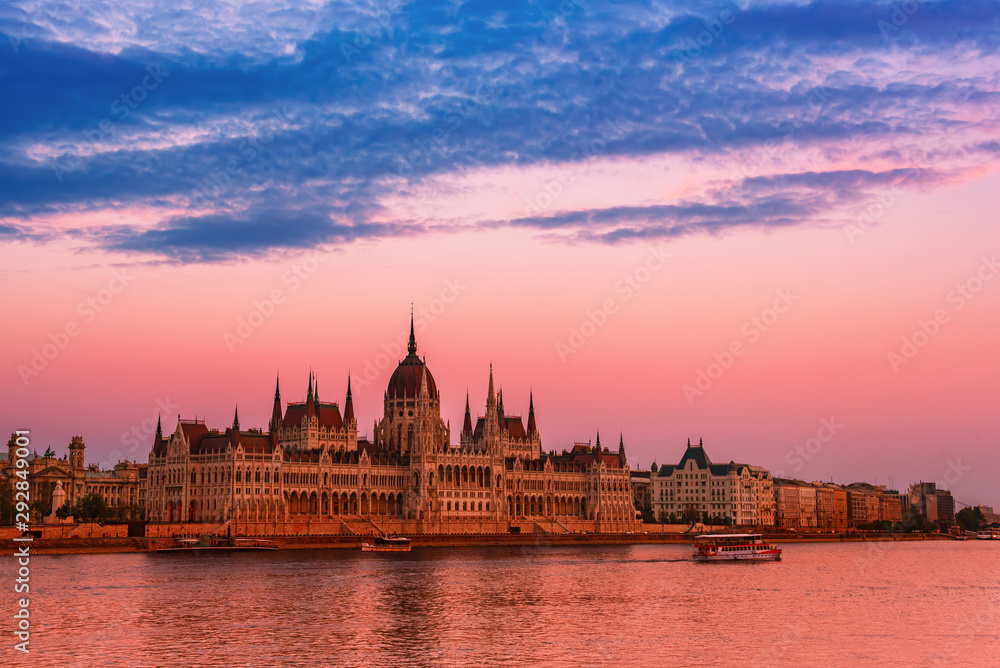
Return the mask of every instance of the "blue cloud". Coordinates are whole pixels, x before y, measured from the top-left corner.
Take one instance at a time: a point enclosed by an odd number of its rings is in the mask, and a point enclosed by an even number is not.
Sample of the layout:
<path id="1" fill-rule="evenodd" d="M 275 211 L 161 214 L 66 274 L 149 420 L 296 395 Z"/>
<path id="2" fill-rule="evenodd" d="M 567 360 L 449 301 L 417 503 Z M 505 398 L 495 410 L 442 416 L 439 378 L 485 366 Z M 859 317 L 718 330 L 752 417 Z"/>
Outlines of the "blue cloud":
<path id="1" fill-rule="evenodd" d="M 929 156 L 942 151 L 930 140 L 976 127 L 951 111 L 956 108 L 994 109 L 1000 100 L 993 76 L 972 71 L 962 76 L 894 69 L 887 64 L 904 54 L 947 63 L 976 54 L 995 59 L 1000 43 L 1000 23 L 994 3 L 978 0 L 926 2 L 901 21 L 892 2 L 833 1 L 756 3 L 743 11 L 730 2 L 652 3 L 460 2 L 435 1 L 409 4 L 294 6 L 284 13 L 247 5 L 227 5 L 237 19 L 250 12 L 259 25 L 216 40 L 216 17 L 178 12 L 175 32 L 148 17 L 120 15 L 127 34 L 109 36 L 92 9 L 56 8 L 0 18 L 0 27 L 14 48 L 0 50 L 0 84 L 5 92 L 0 114 L 0 216 L 27 223 L 48 213 L 142 204 L 191 208 L 191 215 L 164 221 L 152 229 L 93 235 L 98 244 L 110 249 L 215 260 L 229 255 L 398 234 L 407 224 L 372 225 L 380 197 L 430 177 L 486 166 L 548 164 L 600 156 L 642 157 L 671 152 L 718 158 L 742 152 L 828 148 L 849 140 L 867 144 L 883 158 L 906 162 L 900 142 Z M 838 194 L 809 174 L 749 179 L 741 187 L 766 192 L 773 210 L 755 220 L 776 226 L 807 220 L 850 195 L 853 178 L 909 178 L 902 172 L 891 177 L 837 175 Z M 746 212 L 708 204 L 680 204 L 653 212 L 696 230 L 751 223 Z M 617 211 L 572 213 L 573 223 L 591 226 L 614 214 L 631 221 L 631 232 L 594 240 L 620 240 L 662 229 L 624 206 Z M 972 161 L 997 153 L 989 141 L 949 145 L 949 156 Z M 23 37 L 32 15 L 53 17 Z M 802 188 L 820 189 L 826 199 L 803 201 Z M 204 216 L 204 207 L 245 213 Z M 527 224 L 542 228 L 560 224 L 553 217 Z M 243 227 L 241 242 L 220 243 Z M 829 71 L 830 58 L 849 65 Z"/>

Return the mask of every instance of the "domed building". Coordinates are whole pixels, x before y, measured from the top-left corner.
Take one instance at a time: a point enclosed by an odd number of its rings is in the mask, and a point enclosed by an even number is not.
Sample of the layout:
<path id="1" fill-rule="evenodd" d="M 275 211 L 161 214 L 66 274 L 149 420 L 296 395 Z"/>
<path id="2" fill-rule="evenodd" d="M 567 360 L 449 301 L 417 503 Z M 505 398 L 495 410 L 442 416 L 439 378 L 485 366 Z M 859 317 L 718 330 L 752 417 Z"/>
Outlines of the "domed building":
<path id="1" fill-rule="evenodd" d="M 400 362 L 390 378 L 384 397 L 384 415 L 375 432 L 375 444 L 383 444 L 385 448 L 406 455 L 415 449 L 414 439 L 419 437 L 421 448 L 439 452 L 447 449 L 450 442 L 450 428 L 442 421 L 440 413 L 440 397 L 435 381 L 425 362 L 417 354 L 417 347 L 411 318 L 411 325 L 406 357 Z"/>
<path id="2" fill-rule="evenodd" d="M 424 359 L 418 356 L 412 316 L 407 352 L 390 377 L 384 393 L 383 416 L 373 424 L 371 436 L 359 436 L 349 378 L 344 405 L 320 401 L 318 380 L 310 370 L 306 400 L 283 405 L 277 383 L 268 429 L 241 430 L 237 414 L 227 430 L 208 429 L 204 422 L 180 420 L 170 437 L 157 432 L 150 455 L 148 517 L 163 524 L 167 536 L 178 519 L 229 524 L 238 535 L 417 533 L 505 533 L 511 530 L 538 533 L 633 531 L 637 525 L 623 443 L 615 453 L 597 443 L 576 443 L 559 453 L 543 451 L 531 396 L 526 425 L 521 416 L 505 413 L 502 392 L 496 392 L 491 365 L 484 414 L 473 419 L 467 394 L 463 427 L 457 443 L 453 444 L 450 423 L 441 416 L 440 390 Z"/>

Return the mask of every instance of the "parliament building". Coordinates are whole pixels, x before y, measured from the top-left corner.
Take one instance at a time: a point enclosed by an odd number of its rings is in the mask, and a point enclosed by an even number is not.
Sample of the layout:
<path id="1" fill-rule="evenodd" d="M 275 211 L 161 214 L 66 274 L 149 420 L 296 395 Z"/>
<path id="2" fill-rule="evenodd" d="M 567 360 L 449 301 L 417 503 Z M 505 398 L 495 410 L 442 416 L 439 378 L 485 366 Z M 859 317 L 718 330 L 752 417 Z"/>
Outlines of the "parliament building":
<path id="1" fill-rule="evenodd" d="M 174 431 L 166 436 L 158 424 L 149 458 L 146 500 L 147 520 L 160 523 L 215 522 L 243 535 L 370 533 L 501 533 L 511 531 L 542 533 L 634 531 L 639 527 L 632 497 L 629 468 L 621 438 L 616 451 L 601 446 L 599 434 L 594 445 L 576 443 L 570 449 L 544 451 L 530 397 L 527 420 L 505 413 L 502 391 L 496 393 L 491 366 L 484 414 L 473 419 L 467 394 L 464 422 L 455 444 L 449 422 L 442 419 L 439 389 L 424 360 L 418 356 L 412 321 L 407 354 L 394 371 L 385 390 L 383 416 L 374 422 L 371 438 L 359 438 L 349 378 L 344 404 L 322 401 L 311 371 L 305 401 L 283 405 L 277 385 L 268 429 L 241 429 L 237 412 L 226 430 L 210 429 L 203 421 L 179 419 Z"/>

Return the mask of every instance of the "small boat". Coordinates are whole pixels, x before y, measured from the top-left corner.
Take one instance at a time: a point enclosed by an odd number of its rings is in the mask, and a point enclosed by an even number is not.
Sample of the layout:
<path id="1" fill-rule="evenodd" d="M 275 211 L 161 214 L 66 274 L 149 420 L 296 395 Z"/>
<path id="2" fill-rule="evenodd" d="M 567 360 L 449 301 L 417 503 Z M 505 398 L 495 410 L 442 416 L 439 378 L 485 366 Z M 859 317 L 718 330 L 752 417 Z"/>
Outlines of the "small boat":
<path id="1" fill-rule="evenodd" d="M 277 547 L 273 546 L 272 541 L 253 538 L 234 538 L 226 536 L 219 536 L 211 535 L 202 537 L 182 537 L 174 538 L 174 543 L 169 544 L 165 547 L 157 547 L 152 550 L 156 553 L 172 553 L 213 552 L 218 553 L 256 551 L 277 551 Z"/>
<path id="2" fill-rule="evenodd" d="M 411 541 L 407 538 L 399 536 L 388 537 L 374 536 L 372 543 L 363 542 L 361 547 L 363 552 L 408 552 L 411 548 Z"/>
<path id="3" fill-rule="evenodd" d="M 1000 532 L 996 531 L 985 530 L 977 533 L 976 538 L 980 540 L 1000 540 Z"/>
<path id="4" fill-rule="evenodd" d="M 761 534 L 710 534 L 696 536 L 695 549 L 693 559 L 700 562 L 719 561 L 773 561 L 780 560 L 782 550 L 764 542 Z"/>

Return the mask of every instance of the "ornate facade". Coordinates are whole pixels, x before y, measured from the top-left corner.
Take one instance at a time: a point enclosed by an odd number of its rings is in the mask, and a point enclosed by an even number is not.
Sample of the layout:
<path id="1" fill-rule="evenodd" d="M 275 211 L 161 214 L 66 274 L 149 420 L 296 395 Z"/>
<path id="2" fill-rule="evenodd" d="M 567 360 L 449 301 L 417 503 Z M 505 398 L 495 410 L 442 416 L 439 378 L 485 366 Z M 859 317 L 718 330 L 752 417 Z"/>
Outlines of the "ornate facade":
<path id="1" fill-rule="evenodd" d="M 84 496 L 92 492 L 100 495 L 106 503 L 110 517 L 117 519 L 141 519 L 144 502 L 146 466 L 128 461 L 119 462 L 110 470 L 100 470 L 96 464 L 85 465 L 85 444 L 81 436 L 73 436 L 68 447 L 69 455 L 59 458 L 49 449 L 41 457 L 34 453 L 28 456 L 28 478 L 30 499 L 39 502 L 44 511 L 37 512 L 37 519 L 47 516 L 50 510 L 53 493 L 60 482 L 65 495 L 65 501 L 71 507 Z M 16 470 L 14 440 L 13 434 L 8 443 L 7 457 L 0 464 L 0 479 L 11 478 Z"/>
<path id="2" fill-rule="evenodd" d="M 359 438 L 349 378 L 344 406 L 320 400 L 317 382 L 310 371 L 306 401 L 283 405 L 277 385 L 268 430 L 240 430 L 238 415 L 226 431 L 210 430 L 203 422 L 180 420 L 172 434 L 163 436 L 159 424 L 149 459 L 148 516 L 152 522 L 236 522 L 237 529 L 283 531 L 279 524 L 317 522 L 352 532 L 387 529 L 392 522 L 406 522 L 407 531 L 448 532 L 487 532 L 517 530 L 542 532 L 634 530 L 637 526 L 623 442 L 615 453 L 599 444 L 577 444 L 560 454 L 543 452 L 531 397 L 527 420 L 505 413 L 502 393 L 495 390 L 491 366 L 484 414 L 473 420 L 467 395 L 464 423 L 457 444 L 453 442 L 450 422 L 442 419 L 439 389 L 424 360 L 418 357 L 412 322 L 408 350 L 387 383 L 381 419 L 374 421 L 371 440 Z"/>
<path id="3" fill-rule="evenodd" d="M 698 521 L 719 517 L 735 526 L 770 526 L 774 524 L 774 494 L 771 474 L 764 468 L 731 462 L 727 464 L 713 464 L 706 453 L 701 442 L 695 447 L 688 441 L 687 448 L 678 465 L 651 466 L 652 509 L 656 518 L 661 519 L 673 515 L 681 522 L 685 514 L 696 513 Z"/>

